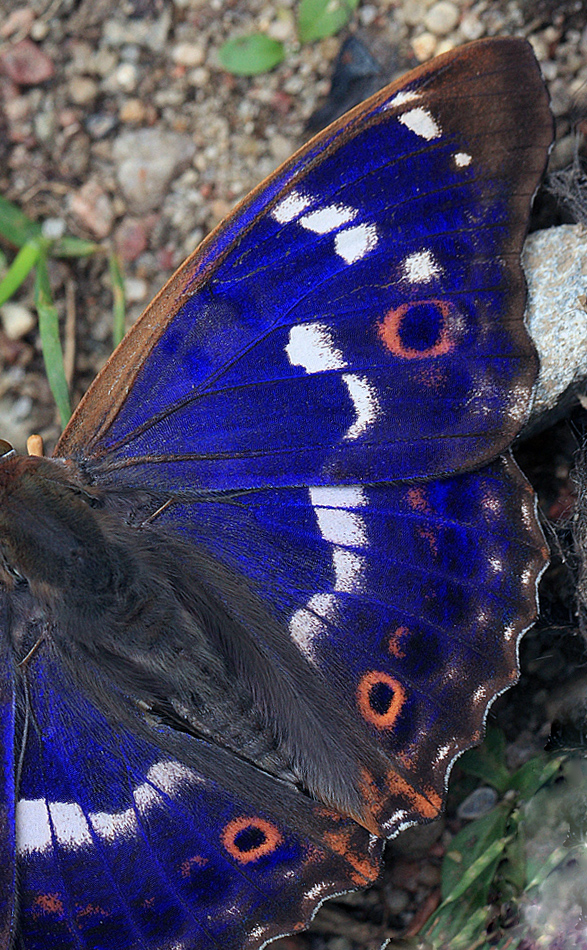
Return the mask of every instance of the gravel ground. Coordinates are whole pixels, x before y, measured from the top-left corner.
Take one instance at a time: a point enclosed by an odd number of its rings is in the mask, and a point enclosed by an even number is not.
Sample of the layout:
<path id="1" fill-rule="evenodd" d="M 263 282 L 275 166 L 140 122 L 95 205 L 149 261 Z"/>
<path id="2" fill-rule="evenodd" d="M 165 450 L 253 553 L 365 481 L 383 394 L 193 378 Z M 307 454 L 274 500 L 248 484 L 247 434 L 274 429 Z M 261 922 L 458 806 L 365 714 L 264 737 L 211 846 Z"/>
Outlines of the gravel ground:
<path id="1" fill-rule="evenodd" d="M 116 246 L 124 262 L 129 326 L 186 255 L 230 208 L 309 137 L 308 129 L 336 108 L 328 99 L 331 75 L 342 43 L 352 33 L 373 62 L 360 87 L 363 96 L 435 54 L 478 37 L 511 34 L 526 36 L 534 46 L 548 84 L 557 125 L 557 143 L 550 160 L 552 169 L 561 169 L 571 160 L 587 107 L 587 15 L 580 0 L 564 3 L 523 0 L 379 0 L 361 5 L 346 33 L 308 46 L 296 43 L 293 0 L 271 2 L 232 0 L 39 0 L 19 6 L 15 0 L 0 0 L 0 191 L 35 219 L 55 218 L 64 221 L 67 232 Z M 404 836 L 390 847 L 385 873 L 377 887 L 321 909 L 311 934 L 284 939 L 275 947 L 339 950 L 379 947 L 384 936 L 414 932 L 438 902 L 441 859 L 461 823 L 454 811 L 430 829 Z M 551 720 L 560 714 L 560 685 L 570 682 L 576 664 L 583 662 L 573 623 L 572 584 L 560 563 L 547 582 L 547 619 L 524 647 L 524 678 L 520 687 L 499 703 L 495 715 L 508 734 L 511 757 L 523 760 L 545 744 Z M 4 307 L 0 332 L 0 434 L 22 450 L 30 431 L 40 431 L 50 449 L 59 431 L 43 370 L 29 286 L 12 306 Z M 50 273 L 63 322 L 75 404 L 111 352 L 111 293 L 104 254 L 83 262 L 55 262 Z M 561 521 L 575 492 L 568 474 L 582 419 L 578 417 L 536 437 L 522 449 L 523 460 L 541 492 L 542 503 L 553 524 Z M 226 39 L 260 29 L 287 44 L 287 59 L 271 73 L 251 79 L 235 78 L 219 68 L 218 49 Z M 541 204 L 542 225 L 561 221 L 565 215 L 545 198 Z M 584 944 L 558 943 L 562 950 Z M 528 942 L 527 948 L 556 944 Z M 562 545 L 570 544 L 562 526 Z"/>

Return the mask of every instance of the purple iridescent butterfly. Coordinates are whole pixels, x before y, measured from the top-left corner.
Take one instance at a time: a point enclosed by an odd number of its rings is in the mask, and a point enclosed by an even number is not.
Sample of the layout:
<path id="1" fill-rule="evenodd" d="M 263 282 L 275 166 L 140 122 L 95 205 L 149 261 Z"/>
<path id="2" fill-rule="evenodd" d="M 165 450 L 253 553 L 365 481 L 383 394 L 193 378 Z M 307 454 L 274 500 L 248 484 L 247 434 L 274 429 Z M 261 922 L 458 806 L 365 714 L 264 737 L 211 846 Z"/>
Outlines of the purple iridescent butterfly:
<path id="1" fill-rule="evenodd" d="M 114 354 L 79 407 L 51 459 L 20 457 L 7 449 L 0 460 L 1 703 L 0 950 L 199 950 L 251 948 L 304 926 L 325 896 L 371 883 L 377 874 L 382 838 L 438 815 L 454 757 L 479 739 L 489 704 L 517 675 L 517 643 L 536 615 L 536 582 L 547 558 L 530 488 L 506 450 L 526 418 L 536 370 L 536 356 L 523 325 L 524 283 L 519 259 L 532 197 L 544 167 L 552 132 L 546 94 L 530 47 L 519 39 L 480 42 L 442 56 L 379 93 L 310 142 L 241 204 L 174 276 Z"/>

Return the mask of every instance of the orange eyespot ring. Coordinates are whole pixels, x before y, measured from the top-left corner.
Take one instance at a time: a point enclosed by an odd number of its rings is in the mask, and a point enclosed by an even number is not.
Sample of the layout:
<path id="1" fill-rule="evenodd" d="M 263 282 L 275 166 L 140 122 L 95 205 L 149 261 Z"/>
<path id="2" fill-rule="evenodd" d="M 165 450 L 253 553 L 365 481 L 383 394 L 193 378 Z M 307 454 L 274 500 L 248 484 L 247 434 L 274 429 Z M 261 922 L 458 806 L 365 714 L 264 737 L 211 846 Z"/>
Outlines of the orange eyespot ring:
<path id="1" fill-rule="evenodd" d="M 406 359 L 421 359 L 442 356 L 448 353 L 453 349 L 455 344 L 454 333 L 448 319 L 451 314 L 451 305 L 446 301 L 438 299 L 431 299 L 405 303 L 394 309 L 390 309 L 384 317 L 378 327 L 379 335 L 384 345 L 392 355 Z M 438 325 L 437 339 L 430 346 L 419 348 L 407 346 L 402 338 L 402 325 L 407 316 L 416 312 L 418 308 L 422 310 L 427 309 L 435 314 Z"/>
<path id="2" fill-rule="evenodd" d="M 257 860 L 275 851 L 283 841 L 283 836 L 276 826 L 266 820 L 254 817 L 242 817 L 231 820 L 225 827 L 221 836 L 222 843 L 227 852 L 240 863 L 249 863 Z"/>
<path id="3" fill-rule="evenodd" d="M 394 726 L 406 698 L 406 691 L 400 682 L 391 676 L 381 671 L 370 671 L 361 678 L 357 690 L 357 700 L 360 712 L 367 722 L 379 729 L 388 729 Z"/>

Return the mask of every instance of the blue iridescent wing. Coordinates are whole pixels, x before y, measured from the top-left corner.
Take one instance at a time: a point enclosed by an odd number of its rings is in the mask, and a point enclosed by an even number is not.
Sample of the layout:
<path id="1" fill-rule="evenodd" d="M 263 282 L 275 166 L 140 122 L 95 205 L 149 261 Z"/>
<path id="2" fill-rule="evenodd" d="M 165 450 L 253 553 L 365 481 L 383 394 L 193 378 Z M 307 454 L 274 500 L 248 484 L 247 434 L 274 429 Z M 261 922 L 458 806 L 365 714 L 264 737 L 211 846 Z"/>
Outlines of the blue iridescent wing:
<path id="1" fill-rule="evenodd" d="M 534 494 L 510 455 L 474 472 L 428 482 L 257 490 L 171 506 L 160 516 L 164 525 L 186 533 L 195 546 L 226 564 L 234 576 L 244 575 L 312 665 L 323 674 L 336 700 L 333 715 L 347 706 L 368 725 L 372 743 L 385 750 L 388 765 L 379 776 L 366 775 L 363 791 L 365 803 L 381 833 L 390 836 L 407 825 L 437 817 L 443 800 L 448 772 L 456 756 L 480 740 L 488 707 L 495 697 L 518 678 L 517 651 L 520 637 L 536 617 L 536 582 L 546 562 L 546 544 L 536 523 Z M 238 614 L 238 601 L 226 605 Z"/>
<path id="2" fill-rule="evenodd" d="M 525 418 L 537 361 L 523 325 L 524 285 L 519 256 L 526 229 L 529 202 L 543 170 L 552 131 L 546 96 L 530 46 L 506 39 L 451 53 L 380 93 L 310 143 L 256 191 L 184 265 L 151 306 L 90 391 L 59 443 L 58 453 L 86 460 L 100 484 L 185 490 L 384 481 L 441 474 L 479 465 L 509 445 Z"/>
<path id="3" fill-rule="evenodd" d="M 525 418 L 536 366 L 534 352 L 523 327 L 524 286 L 519 261 L 531 197 L 544 165 L 552 130 L 546 98 L 529 46 L 520 41 L 502 40 L 454 51 L 385 90 L 314 140 L 250 197 L 178 272 L 120 347 L 80 406 L 58 445 L 57 456 L 70 458 L 88 484 L 106 495 L 146 491 L 162 503 L 139 528 L 147 533 L 151 522 L 233 572 L 235 585 L 218 586 L 218 574 L 203 577 L 231 616 L 240 617 L 239 585 L 255 593 L 288 644 L 293 641 L 338 701 L 324 715 L 354 714 L 387 765 L 362 777 L 368 825 L 386 833 L 437 814 L 453 756 L 477 739 L 491 698 L 515 678 L 518 635 L 536 616 L 535 583 L 546 556 L 528 488 L 511 460 L 489 461 L 506 448 Z M 256 947 L 269 937 L 297 928 L 326 894 L 371 878 L 376 855 L 367 833 L 236 755 L 132 715 L 121 698 L 119 729 L 79 692 L 72 670 L 51 652 L 50 637 L 28 663 L 30 721 L 19 793 L 23 816 L 18 826 L 22 892 L 20 908 L 25 950 L 38 945 L 34 927 L 55 927 L 54 946 L 64 947 L 63 918 L 75 934 L 74 947 L 213 947 L 218 938 L 178 934 L 164 911 L 172 889 L 195 928 L 206 918 L 204 885 L 185 898 L 176 859 L 204 855 L 215 868 L 227 858 L 217 844 L 228 827 L 251 850 L 269 840 L 292 842 L 293 864 L 279 864 L 235 877 L 226 865 L 220 876 L 236 898 L 221 911 L 240 919 L 219 945 Z M 199 776 L 178 804 L 161 784 L 182 767 Z M 129 813 L 139 837 L 93 835 Z M 133 791 L 146 788 L 164 807 L 143 817 Z M 261 797 L 267 810 L 237 793 L 235 780 Z M 253 815 L 270 824 L 255 829 L 230 823 Z M 152 907 L 160 911 L 151 945 L 136 921 L 148 932 Z M 266 871 L 266 890 L 257 905 L 251 895 Z M 74 848 L 60 823 L 73 815 Z"/>
<path id="4" fill-rule="evenodd" d="M 380 842 L 351 821 L 341 818 L 253 768 L 225 751 L 198 740 L 173 736 L 174 753 L 162 749 L 164 729 L 146 738 L 140 721 L 112 724 L 72 684 L 59 660 L 48 650 L 33 664 L 29 700 L 32 713 L 23 764 L 18 807 L 18 866 L 21 939 L 26 950 L 121 950 L 165 950 L 180 947 L 190 950 L 248 950 L 277 935 L 307 923 L 318 902 L 335 893 L 370 883 L 379 872 Z"/>
<path id="5" fill-rule="evenodd" d="M 15 751 L 15 708 L 16 696 L 9 672 L 12 661 L 8 642 L 6 636 L 0 635 L 0 749 L 1 753 L 0 768 L 0 786 L 2 793 L 0 804 L 0 944 L 2 948 L 12 946 L 16 925 L 17 906 L 16 902 L 15 819 L 16 774 Z M 6 627 L 6 616 L 1 616 L 0 625 L 4 631 Z"/>

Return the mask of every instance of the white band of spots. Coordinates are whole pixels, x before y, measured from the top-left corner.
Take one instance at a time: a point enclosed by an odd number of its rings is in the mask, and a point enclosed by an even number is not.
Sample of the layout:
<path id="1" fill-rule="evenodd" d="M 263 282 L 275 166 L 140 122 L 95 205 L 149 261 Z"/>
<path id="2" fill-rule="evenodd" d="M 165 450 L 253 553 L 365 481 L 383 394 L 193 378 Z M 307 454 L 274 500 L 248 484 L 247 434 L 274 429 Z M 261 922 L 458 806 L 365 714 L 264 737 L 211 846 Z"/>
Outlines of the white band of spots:
<path id="1" fill-rule="evenodd" d="M 442 274 L 442 268 L 430 250 L 426 250 L 411 254 L 403 261 L 403 275 L 405 279 L 413 283 L 425 283 Z"/>

